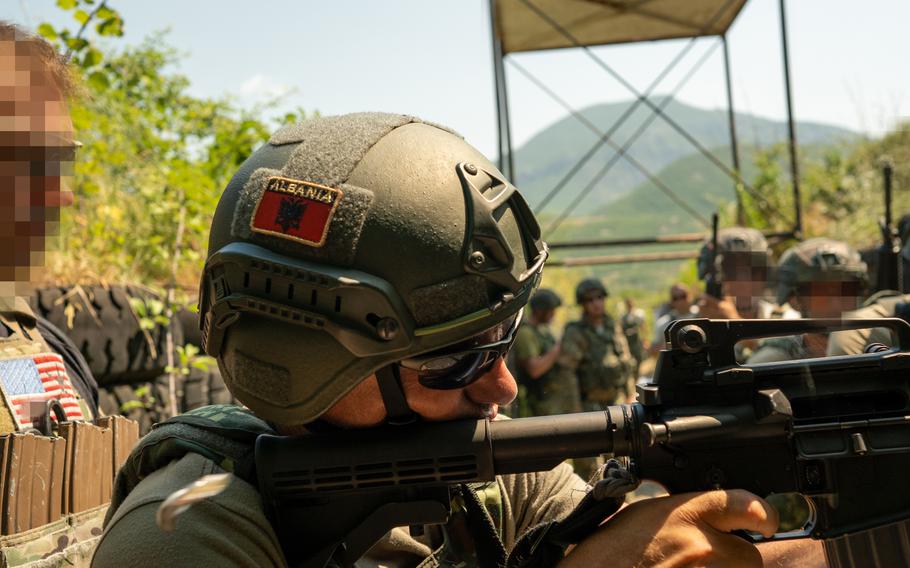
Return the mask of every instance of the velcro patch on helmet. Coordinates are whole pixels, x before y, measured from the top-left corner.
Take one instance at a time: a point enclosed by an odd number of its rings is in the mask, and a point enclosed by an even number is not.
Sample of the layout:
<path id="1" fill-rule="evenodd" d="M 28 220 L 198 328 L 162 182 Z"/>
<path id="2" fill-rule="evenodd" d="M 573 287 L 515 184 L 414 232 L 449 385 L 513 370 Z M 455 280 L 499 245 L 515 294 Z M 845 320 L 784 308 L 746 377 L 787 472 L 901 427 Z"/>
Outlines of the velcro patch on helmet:
<path id="1" fill-rule="evenodd" d="M 265 188 L 257 203 L 250 222 L 251 231 L 277 236 L 317 247 L 324 245 L 331 220 L 343 196 L 342 190 L 306 181 L 277 176 L 271 176 L 267 181 Z"/>

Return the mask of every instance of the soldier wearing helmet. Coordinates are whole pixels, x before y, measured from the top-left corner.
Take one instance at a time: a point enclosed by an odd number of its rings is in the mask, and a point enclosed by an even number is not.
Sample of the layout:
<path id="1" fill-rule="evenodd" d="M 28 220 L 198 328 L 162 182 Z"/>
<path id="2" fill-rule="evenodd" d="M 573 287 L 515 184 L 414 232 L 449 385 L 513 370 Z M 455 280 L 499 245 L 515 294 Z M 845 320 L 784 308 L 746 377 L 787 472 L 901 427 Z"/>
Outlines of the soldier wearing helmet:
<path id="1" fill-rule="evenodd" d="M 579 386 L 584 410 L 599 410 L 619 400 L 624 402 L 634 396 L 634 383 L 631 373 L 631 355 L 622 329 L 605 308 L 605 302 L 609 292 L 599 279 L 589 278 L 580 281 L 575 290 L 575 299 L 582 311 L 581 319 L 567 324 L 561 341 L 562 349 L 559 361 L 561 374 L 575 376 Z"/>
<path id="2" fill-rule="evenodd" d="M 250 461 L 253 439 L 266 432 L 315 437 L 327 429 L 356 429 L 384 425 L 392 434 L 399 423 L 495 416 L 515 396 L 516 384 L 503 362 L 547 256 L 536 221 L 519 193 L 490 162 L 453 132 L 408 116 L 368 113 L 318 119 L 282 129 L 242 165 L 224 192 L 214 218 L 200 299 L 205 350 L 217 358 L 231 392 L 249 409 L 215 405 L 161 424 L 138 445 L 121 471 L 93 566 L 283 566 L 302 560 L 285 552 L 307 550 L 307 534 L 289 544 L 265 514 Z M 633 507 L 616 523 L 608 520 L 567 555 L 566 565 L 655 563 L 675 554 L 707 564 L 734 558 L 758 566 L 762 562 L 755 548 L 725 531 L 742 528 L 772 534 L 776 517 L 765 501 L 739 490 L 675 496 Z M 475 521 L 465 527 L 465 501 L 455 503 L 450 524 L 421 530 L 395 529 L 380 539 L 363 560 L 364 565 L 411 566 L 478 566 L 477 528 L 489 528 L 508 550 L 527 528 L 568 515 L 587 487 L 565 464 L 549 472 L 501 476 L 480 488 L 465 488 L 459 493 L 482 505 L 469 513 Z M 175 533 L 162 533 L 155 525 L 155 513 L 162 499 L 207 473 L 232 471 L 234 480 L 224 491 L 183 512 Z M 358 559 L 333 558 L 319 565 L 351 564 Z"/>
<path id="3" fill-rule="evenodd" d="M 816 318 L 840 318 L 845 312 L 858 309 L 866 292 L 868 281 L 866 267 L 858 252 L 844 242 L 826 238 L 813 238 L 791 247 L 781 256 L 777 271 L 777 300 L 779 304 L 788 303 L 805 317 Z M 748 363 L 754 363 L 824 356 L 827 350 L 828 336 L 818 334 L 807 334 L 800 337 L 773 338 L 764 341 L 757 351 L 749 358 Z"/>
<path id="4" fill-rule="evenodd" d="M 523 401 L 522 406 L 529 415 L 536 416 L 578 412 L 582 410 L 577 380 L 557 372 L 556 365 L 560 352 L 560 346 L 550 328 L 556 310 L 562 303 L 560 297 L 550 289 L 539 289 L 529 301 L 530 313 L 519 330 L 511 353 L 513 365 Z"/>
<path id="5" fill-rule="evenodd" d="M 702 245 L 697 262 L 698 278 L 705 282 L 706 293 L 698 300 L 699 313 L 701 317 L 720 319 L 788 319 L 799 318 L 800 314 L 786 304 L 779 305 L 767 299 L 769 282 L 774 270 L 774 263 L 769 246 L 763 234 L 755 229 L 743 227 L 730 227 L 717 231 L 717 253 L 712 251 L 713 243 L 710 239 Z M 753 340 L 737 344 L 737 360 L 742 362 L 748 359 L 757 345 Z M 711 291 L 713 281 L 715 293 L 719 292 L 720 297 L 715 297 Z"/>
<path id="6" fill-rule="evenodd" d="M 697 265 L 699 279 L 706 282 L 714 277 L 720 286 L 720 298 L 707 294 L 699 300 L 699 313 L 705 317 L 724 319 L 756 318 L 763 319 L 775 316 L 778 307 L 765 299 L 769 277 L 775 265 L 765 236 L 759 230 L 743 227 L 728 227 L 717 232 L 717 252 L 711 250 L 713 243 L 707 240 L 700 249 Z"/>

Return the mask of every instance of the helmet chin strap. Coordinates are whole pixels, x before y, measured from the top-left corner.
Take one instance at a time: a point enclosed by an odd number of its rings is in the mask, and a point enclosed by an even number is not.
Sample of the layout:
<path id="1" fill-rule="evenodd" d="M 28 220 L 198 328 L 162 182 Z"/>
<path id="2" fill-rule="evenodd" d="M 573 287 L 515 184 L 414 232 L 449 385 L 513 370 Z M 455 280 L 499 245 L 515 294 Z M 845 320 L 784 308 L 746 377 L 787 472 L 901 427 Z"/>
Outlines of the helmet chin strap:
<path id="1" fill-rule="evenodd" d="M 387 413 L 386 423 L 392 425 L 406 425 L 418 421 L 419 417 L 408 405 L 401 384 L 400 369 L 396 362 L 376 370 L 376 375 L 381 394 Z"/>

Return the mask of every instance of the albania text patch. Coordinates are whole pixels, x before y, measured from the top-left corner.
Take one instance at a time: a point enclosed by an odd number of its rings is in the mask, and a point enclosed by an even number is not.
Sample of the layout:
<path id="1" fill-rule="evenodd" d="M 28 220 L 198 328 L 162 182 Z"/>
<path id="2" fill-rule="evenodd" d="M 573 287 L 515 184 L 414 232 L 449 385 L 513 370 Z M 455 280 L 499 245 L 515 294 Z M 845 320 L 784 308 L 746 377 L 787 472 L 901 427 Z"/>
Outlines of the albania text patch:
<path id="1" fill-rule="evenodd" d="M 331 219 L 343 195 L 342 191 L 315 183 L 276 176 L 268 178 L 265 189 L 257 204 L 251 220 L 251 231 L 276 236 L 293 240 L 318 247 L 324 244 Z"/>

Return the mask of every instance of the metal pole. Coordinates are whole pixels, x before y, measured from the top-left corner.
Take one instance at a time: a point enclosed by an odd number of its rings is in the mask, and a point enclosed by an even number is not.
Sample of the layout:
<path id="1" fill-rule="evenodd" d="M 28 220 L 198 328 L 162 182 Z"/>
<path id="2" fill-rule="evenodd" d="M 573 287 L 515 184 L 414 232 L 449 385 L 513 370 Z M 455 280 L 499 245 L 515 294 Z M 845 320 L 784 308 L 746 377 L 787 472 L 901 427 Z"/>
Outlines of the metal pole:
<path id="1" fill-rule="evenodd" d="M 508 179 L 514 182 L 515 178 L 513 161 L 508 103 L 502 46 L 498 31 L 498 21 L 496 15 L 496 0 L 489 0 L 490 18 L 492 40 L 493 64 L 497 119 L 497 130 L 499 157 L 499 168 Z"/>
<path id="2" fill-rule="evenodd" d="M 547 260 L 546 267 L 562 267 L 585 266 L 620 264 L 639 262 L 652 262 L 685 260 L 696 258 L 700 255 L 697 251 L 674 251 L 676 252 L 649 253 L 587 257 L 579 258 L 569 258 L 562 260 Z"/>
<path id="3" fill-rule="evenodd" d="M 785 9 L 785 0 L 779 0 L 783 65 L 788 120 L 789 144 L 793 190 L 795 221 L 794 232 L 801 236 L 802 233 L 802 222 L 798 164 L 795 127 L 793 116 L 793 112 L 790 70 Z"/>
<path id="4" fill-rule="evenodd" d="M 728 106 L 728 122 L 730 134 L 730 140 L 732 156 L 732 160 L 734 171 L 741 175 L 740 159 L 734 109 L 730 62 L 728 44 L 726 34 L 720 35 L 723 48 L 724 68 L 725 72 L 727 100 Z M 739 181 L 734 179 L 734 188 L 736 204 L 736 221 L 738 225 L 745 225 L 745 221 Z"/>
<path id="5" fill-rule="evenodd" d="M 702 242 L 707 238 L 706 233 L 679 233 L 681 234 L 664 235 L 660 236 L 619 239 L 593 240 L 561 241 L 548 243 L 548 248 L 552 250 L 567 249 L 596 248 L 617 246 L 621 247 L 660 244 Z M 778 232 L 768 231 L 762 233 L 767 240 L 780 240 L 794 238 L 794 234 L 790 232 Z"/>

